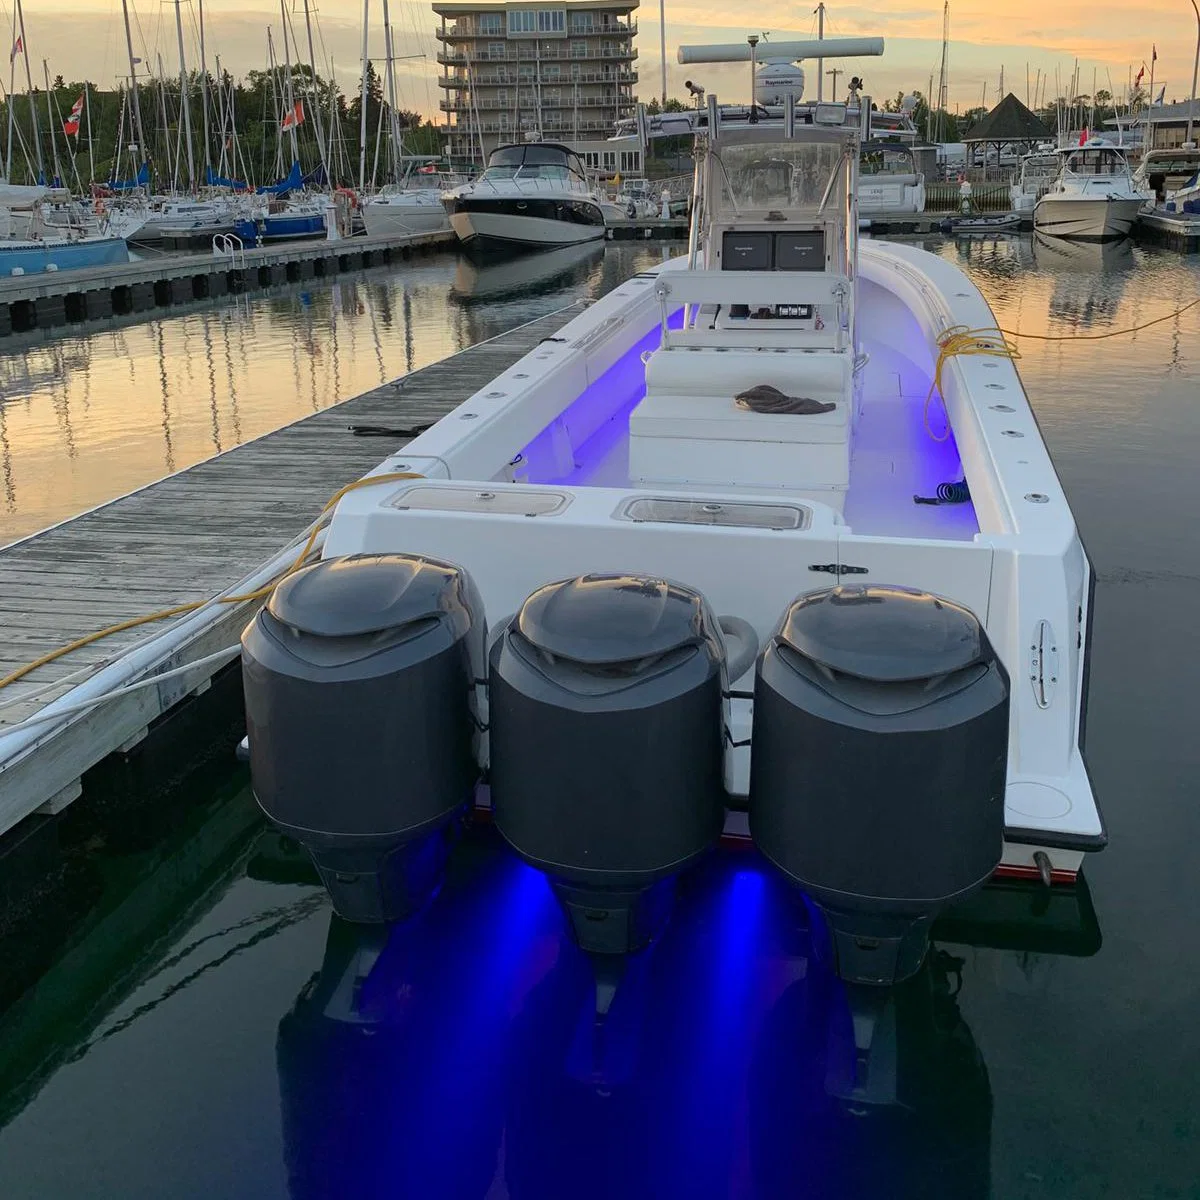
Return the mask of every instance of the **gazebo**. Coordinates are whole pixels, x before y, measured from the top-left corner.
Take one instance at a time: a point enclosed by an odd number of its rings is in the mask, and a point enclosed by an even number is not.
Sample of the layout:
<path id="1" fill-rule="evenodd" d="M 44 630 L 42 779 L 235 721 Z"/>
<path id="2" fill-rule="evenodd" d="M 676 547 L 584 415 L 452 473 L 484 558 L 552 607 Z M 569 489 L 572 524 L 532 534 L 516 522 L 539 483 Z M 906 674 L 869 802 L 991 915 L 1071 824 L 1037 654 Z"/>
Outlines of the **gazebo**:
<path id="1" fill-rule="evenodd" d="M 995 144 L 998 161 L 1003 145 L 1023 144 L 1026 150 L 1032 149 L 1035 144 L 1052 140 L 1052 132 L 1043 121 L 1010 92 L 989 113 L 974 124 L 962 139 L 971 150 L 969 162 L 974 159 L 974 147 L 982 145 L 984 149 L 984 162 L 986 166 L 988 148 Z"/>

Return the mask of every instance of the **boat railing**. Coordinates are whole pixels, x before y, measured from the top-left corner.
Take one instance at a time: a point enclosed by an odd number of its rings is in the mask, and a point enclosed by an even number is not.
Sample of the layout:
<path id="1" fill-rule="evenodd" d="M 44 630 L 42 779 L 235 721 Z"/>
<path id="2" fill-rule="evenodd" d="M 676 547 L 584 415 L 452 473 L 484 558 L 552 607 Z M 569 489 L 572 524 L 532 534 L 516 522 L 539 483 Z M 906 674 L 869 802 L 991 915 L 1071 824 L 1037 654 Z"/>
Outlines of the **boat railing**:
<path id="1" fill-rule="evenodd" d="M 234 234 L 224 233 L 213 236 L 212 242 L 213 256 L 230 258 L 238 268 L 245 268 L 246 264 L 244 249 L 244 244 L 241 238 Z"/>

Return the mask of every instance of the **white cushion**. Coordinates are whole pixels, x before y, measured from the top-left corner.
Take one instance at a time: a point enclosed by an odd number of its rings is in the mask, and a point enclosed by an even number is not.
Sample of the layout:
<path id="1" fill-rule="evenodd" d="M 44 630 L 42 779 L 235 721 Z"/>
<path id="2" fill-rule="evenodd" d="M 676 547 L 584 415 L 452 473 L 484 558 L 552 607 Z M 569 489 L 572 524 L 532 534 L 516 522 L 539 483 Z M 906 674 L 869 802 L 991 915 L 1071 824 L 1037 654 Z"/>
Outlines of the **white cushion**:
<path id="1" fill-rule="evenodd" d="M 853 362 L 850 353 L 830 351 L 672 348 L 654 351 L 646 365 L 647 394 L 703 395 L 732 397 L 757 385 L 771 385 L 789 395 L 804 396 L 823 401 L 846 401 L 851 395 Z"/>
<path id="2" fill-rule="evenodd" d="M 774 414 L 758 413 L 738 406 L 732 395 L 677 395 L 656 393 L 647 395 L 630 415 L 630 436 L 701 439 L 744 442 L 767 442 L 789 444 L 838 444 L 847 441 L 849 402 L 838 399 L 835 410 L 816 414 Z"/>

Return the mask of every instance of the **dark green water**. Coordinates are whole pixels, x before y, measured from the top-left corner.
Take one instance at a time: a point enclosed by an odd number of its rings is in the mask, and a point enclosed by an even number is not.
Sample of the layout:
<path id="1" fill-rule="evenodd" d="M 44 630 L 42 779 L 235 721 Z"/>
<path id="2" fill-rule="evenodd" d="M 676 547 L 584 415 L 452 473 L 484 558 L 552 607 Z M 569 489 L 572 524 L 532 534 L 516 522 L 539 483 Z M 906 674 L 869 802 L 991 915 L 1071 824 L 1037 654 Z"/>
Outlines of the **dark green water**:
<path id="1" fill-rule="evenodd" d="M 1200 813 L 1194 720 L 1200 629 L 1200 308 L 1131 337 L 1024 344 L 1021 369 L 1098 573 L 1088 754 L 1111 845 L 1086 863 L 1087 887 L 1040 912 L 1027 894 L 1001 891 L 939 930 L 939 953 L 894 1002 L 896 1105 L 848 1113 L 834 1102 L 847 1040 L 840 995 L 814 961 L 801 910 L 751 856 L 719 859 L 689 881 L 670 933 L 631 980 L 602 1089 L 589 1085 L 590 1049 L 579 1034 L 587 981 L 541 880 L 484 842 L 463 848 L 448 886 L 425 917 L 380 945 L 333 922 L 323 895 L 258 825 L 243 780 L 234 772 L 158 818 L 150 834 L 108 839 L 82 853 L 74 883 L 92 905 L 29 991 L 0 1021 L 0 1197 L 547 1197 L 995 1197 L 999 1200 L 1200 1198 Z M 1135 248 L 1061 250 L 1020 241 L 935 244 L 979 282 L 1006 328 L 1050 334 L 1103 333 L 1163 316 L 1200 295 L 1200 262 Z M 511 323 L 595 283 L 574 277 L 531 296 L 497 301 Z"/>

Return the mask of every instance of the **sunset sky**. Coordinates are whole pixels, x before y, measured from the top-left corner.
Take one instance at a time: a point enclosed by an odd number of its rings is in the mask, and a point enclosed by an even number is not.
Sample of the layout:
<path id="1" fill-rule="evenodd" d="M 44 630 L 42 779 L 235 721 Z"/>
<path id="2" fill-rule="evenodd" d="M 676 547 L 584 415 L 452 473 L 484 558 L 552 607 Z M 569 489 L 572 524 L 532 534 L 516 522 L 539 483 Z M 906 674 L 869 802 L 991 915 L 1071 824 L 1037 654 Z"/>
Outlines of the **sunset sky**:
<path id="1" fill-rule="evenodd" d="M 988 105 L 996 103 L 1001 67 L 1005 70 L 1005 88 L 1026 99 L 1026 65 L 1032 83 L 1039 68 L 1051 79 L 1045 96 L 1054 97 L 1056 69 L 1064 92 L 1078 57 L 1081 93 L 1091 93 L 1094 71 L 1097 87 L 1123 93 L 1130 71 L 1146 61 L 1148 81 L 1151 46 L 1157 42 L 1156 86 L 1166 83 L 1167 99 L 1186 99 L 1190 92 L 1197 23 L 1188 0 L 1151 0 L 1136 6 L 1061 0 L 1052 7 L 1034 0 L 1013 0 L 1000 4 L 952 3 L 949 63 L 951 108 L 979 105 L 986 84 Z M 35 80 L 41 77 L 41 59 L 48 58 L 50 73 L 110 85 L 127 71 L 119 0 L 24 0 L 26 31 Z M 879 34 L 888 42 L 884 59 L 825 63 L 829 66 L 847 66 L 865 76 L 868 92 L 880 98 L 904 89 L 927 90 L 940 55 L 941 7 L 913 5 L 910 0 L 879 0 L 872 8 L 835 4 L 828 7 L 826 36 Z M 809 9 L 769 1 L 757 6 L 761 23 L 750 27 L 740 22 L 746 7 L 729 0 L 667 2 L 668 90 L 681 95 L 686 74 L 734 101 L 746 93 L 748 69 L 732 67 L 679 68 L 673 61 L 679 43 L 743 40 L 748 33 L 769 31 L 773 39 L 814 36 L 816 20 Z M 266 0 L 205 0 L 209 66 L 216 55 L 236 76 L 266 64 L 266 28 L 272 25 L 278 45 L 281 19 L 278 5 Z M 391 3 L 398 55 L 427 55 L 396 67 L 403 106 L 433 113 L 437 105 L 435 17 L 427 4 Z M 360 74 L 362 0 L 313 0 L 319 31 L 318 59 L 333 59 L 342 88 L 352 91 Z M 178 70 L 173 4 L 168 0 L 129 0 L 135 12 L 135 52 L 154 66 L 160 54 L 168 74 Z M 650 3 L 639 11 L 639 93 L 644 100 L 660 91 L 658 6 Z M 378 63 L 382 56 L 382 0 L 372 0 L 371 53 Z M 196 0 L 183 3 L 187 54 L 196 53 Z M 284 0 L 295 14 L 295 28 L 303 46 L 302 0 Z M 4 0 L 5 20 L 11 22 L 11 0 Z M 816 93 L 811 66 L 808 93 Z M 18 61 L 17 90 L 23 85 Z"/>

